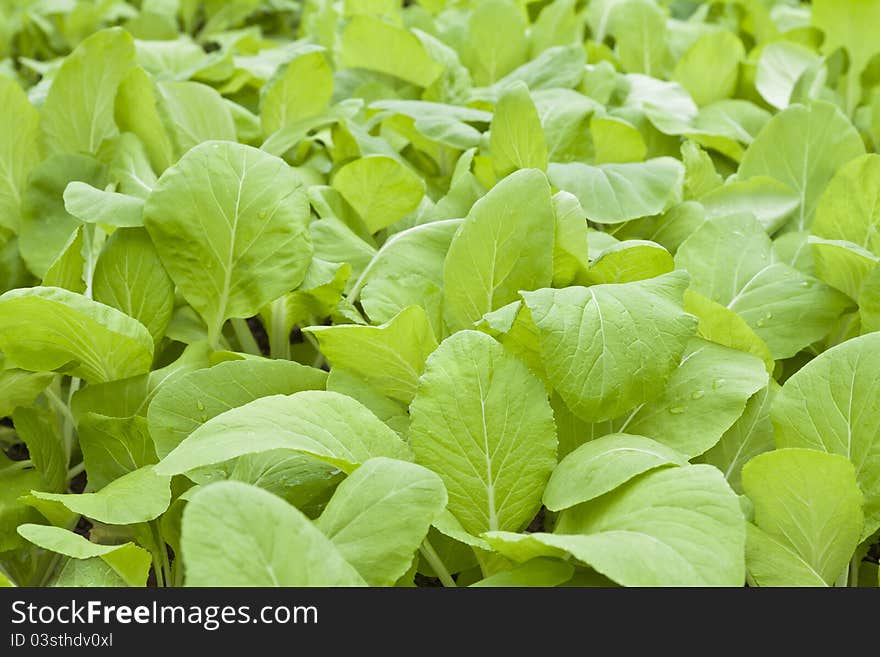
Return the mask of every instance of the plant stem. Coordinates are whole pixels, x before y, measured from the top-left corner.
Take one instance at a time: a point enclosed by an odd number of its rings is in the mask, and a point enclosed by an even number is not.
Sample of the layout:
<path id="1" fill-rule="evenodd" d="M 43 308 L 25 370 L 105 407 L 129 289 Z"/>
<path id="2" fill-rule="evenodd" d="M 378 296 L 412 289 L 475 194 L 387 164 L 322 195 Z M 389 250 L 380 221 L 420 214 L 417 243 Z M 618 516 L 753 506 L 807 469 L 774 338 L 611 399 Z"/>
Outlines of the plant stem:
<path id="1" fill-rule="evenodd" d="M 64 442 L 65 453 L 69 462 L 72 451 L 72 430 L 76 422 L 70 410 L 69 406 L 53 391 L 51 387 L 47 387 L 43 392 L 50 406 L 62 419 L 62 434 Z"/>
<path id="2" fill-rule="evenodd" d="M 3 468 L 0 468 L 0 474 L 8 473 L 29 468 L 34 464 L 31 459 L 25 459 L 27 460 L 15 461 L 8 465 Z"/>
<path id="3" fill-rule="evenodd" d="M 426 537 L 419 549 L 421 554 L 423 555 L 437 575 L 441 582 L 446 587 L 455 587 L 457 586 L 447 569 L 427 538 Z"/>
<path id="4" fill-rule="evenodd" d="M 68 470 L 67 475 L 67 479 L 70 480 L 77 476 L 85 470 L 85 466 L 84 462 L 80 462 L 80 463 L 73 467 Z"/>
<path id="5" fill-rule="evenodd" d="M 309 333 L 303 332 L 302 336 L 303 335 L 306 339 L 314 348 L 317 354 L 312 366 L 316 368 L 322 368 L 326 364 L 326 360 L 321 352 L 318 344 L 316 339 Z"/>
<path id="6" fill-rule="evenodd" d="M 237 318 L 230 319 L 230 321 L 237 338 L 243 351 L 252 355 L 261 356 L 262 352 L 245 319 Z"/>
<path id="7" fill-rule="evenodd" d="M 291 356 L 290 347 L 290 338 L 289 331 L 286 331 L 286 309 L 284 296 L 271 304 L 271 310 L 272 316 L 271 320 L 270 343 L 270 356 L 273 358 L 281 358 L 289 360 Z"/>
<path id="8" fill-rule="evenodd" d="M 862 558 L 858 550 L 851 560 L 849 571 L 849 587 L 858 587 L 860 566 L 861 566 Z"/>

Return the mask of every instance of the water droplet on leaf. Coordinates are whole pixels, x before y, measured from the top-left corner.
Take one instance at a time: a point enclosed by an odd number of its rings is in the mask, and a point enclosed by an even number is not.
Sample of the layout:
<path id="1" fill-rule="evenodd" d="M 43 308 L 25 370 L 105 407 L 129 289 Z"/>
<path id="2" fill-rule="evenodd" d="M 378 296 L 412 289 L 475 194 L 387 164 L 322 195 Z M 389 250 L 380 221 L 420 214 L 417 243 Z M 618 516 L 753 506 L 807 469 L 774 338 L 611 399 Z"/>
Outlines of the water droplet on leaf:
<path id="1" fill-rule="evenodd" d="M 724 379 L 716 379 L 713 383 L 712 385 L 713 389 L 718 389 L 722 387 L 726 382 L 726 380 Z"/>
<path id="2" fill-rule="evenodd" d="M 672 407 L 669 409 L 669 413 L 675 415 L 682 414 L 685 412 L 685 408 L 680 406 L 675 406 L 677 407 Z"/>
<path id="3" fill-rule="evenodd" d="M 694 391 L 691 395 L 691 398 L 695 400 L 699 399 L 703 397 L 705 393 L 701 390 L 696 390 L 698 391 Z"/>

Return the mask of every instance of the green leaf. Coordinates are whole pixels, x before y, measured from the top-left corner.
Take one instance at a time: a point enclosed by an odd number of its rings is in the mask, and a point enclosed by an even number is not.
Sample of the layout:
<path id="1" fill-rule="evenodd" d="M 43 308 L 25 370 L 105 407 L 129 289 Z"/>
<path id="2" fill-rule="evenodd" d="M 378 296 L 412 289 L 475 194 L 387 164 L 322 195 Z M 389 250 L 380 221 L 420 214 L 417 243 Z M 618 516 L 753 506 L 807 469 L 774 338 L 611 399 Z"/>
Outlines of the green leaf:
<path id="1" fill-rule="evenodd" d="M 803 274 L 787 264 L 776 261 L 771 241 L 757 221 L 750 215 L 737 215 L 707 221 L 682 244 L 676 255 L 676 264 L 691 273 L 693 289 L 713 301 L 737 313 L 767 345 L 774 359 L 788 358 L 828 333 L 832 324 L 850 304 L 845 296 L 811 277 Z"/>
<path id="2" fill-rule="evenodd" d="M 40 277 L 44 276 L 50 267 L 66 249 L 73 234 L 81 224 L 65 210 L 63 193 L 69 182 L 77 180 L 101 187 L 106 183 L 107 168 L 90 156 L 70 154 L 56 154 L 41 162 L 31 173 L 23 198 L 19 245 L 21 255 L 31 272 Z"/>
<path id="3" fill-rule="evenodd" d="M 143 225 L 143 200 L 137 197 L 113 192 L 100 190 L 86 183 L 78 181 L 71 181 L 65 189 L 63 197 L 65 210 L 72 216 L 84 223 L 91 223 L 119 227 L 137 227 Z"/>
<path id="4" fill-rule="evenodd" d="M 671 376 L 661 394 L 639 406 L 626 418 L 624 425 L 627 431 L 653 438 L 689 458 L 699 455 L 715 445 L 743 412 L 747 402 L 751 396 L 767 385 L 768 375 L 763 363 L 752 355 L 694 338 L 688 345 L 680 365 Z"/>
<path id="5" fill-rule="evenodd" d="M 756 456 L 743 467 L 742 476 L 744 490 L 754 504 L 758 541 L 750 532 L 747 547 L 747 567 L 752 578 L 761 586 L 816 586 L 815 577 L 831 586 L 848 565 L 862 534 L 863 524 L 862 501 L 853 466 L 845 457 L 806 449 L 781 449 Z M 777 543 L 773 548 L 767 549 L 768 543 Z M 781 554 L 783 550 L 788 552 L 784 559 Z"/>
<path id="6" fill-rule="evenodd" d="M 340 65 L 346 67 L 355 67 L 383 73 L 422 87 L 428 87 L 443 71 L 442 65 L 432 59 L 418 38 L 408 30 L 390 24 L 380 19 L 367 16 L 355 16 L 344 29 L 341 36 Z"/>
<path id="7" fill-rule="evenodd" d="M 798 194 L 785 184 L 773 178 L 762 176 L 758 176 L 745 180 L 735 180 L 713 190 L 698 199 L 705 209 L 708 218 L 717 218 L 749 212 L 753 214 L 767 233 L 772 234 L 784 225 L 793 212 L 800 206 L 800 200 Z"/>
<path id="8" fill-rule="evenodd" d="M 448 219 L 415 226 L 395 234 L 386 240 L 349 291 L 348 299 L 353 302 L 360 296 L 361 303 L 367 315 L 374 324 L 387 322 L 408 306 L 420 305 L 425 309 L 435 334 L 442 335 L 442 302 L 443 268 L 450 243 L 463 220 L 459 219 Z"/>
<path id="9" fill-rule="evenodd" d="M 772 450 L 774 446 L 774 435 L 770 417 L 771 406 L 780 387 L 772 379 L 769 385 L 754 395 L 748 402 L 742 414 L 724 434 L 715 446 L 700 456 L 697 460 L 714 466 L 721 470 L 735 492 L 742 494 L 741 472 L 743 465 L 756 455 Z"/>
<path id="10" fill-rule="evenodd" d="M 157 462 L 156 450 L 149 432 L 146 418 L 139 416 L 122 418 L 116 417 L 109 417 L 92 412 L 88 412 L 78 418 L 77 429 L 79 444 L 82 451 L 89 483 L 95 489 L 102 489 L 126 474 Z"/>
<path id="11" fill-rule="evenodd" d="M 150 371 L 153 352 L 153 341 L 147 329 L 137 321 L 113 308 L 60 288 L 35 287 L 8 291 L 0 297 L 0 347 L 10 365 L 33 371 L 63 370 L 90 382 L 106 382 Z"/>
<path id="12" fill-rule="evenodd" d="M 839 170 L 829 183 L 819 200 L 812 232 L 816 236 L 831 240 L 841 240 L 854 243 L 880 257 L 880 155 L 869 154 L 853 160 Z"/>
<path id="13" fill-rule="evenodd" d="M 533 168 L 546 171 L 547 165 L 547 150 L 540 118 L 529 94 L 528 87 L 522 82 L 517 82 L 506 88 L 498 100 L 490 128 L 490 148 L 495 175 L 500 179 L 518 169 Z"/>
<path id="14" fill-rule="evenodd" d="M 83 230 L 78 226 L 70 237 L 66 246 L 55 261 L 51 264 L 43 278 L 42 286 L 59 287 L 78 293 L 85 293 L 86 287 L 84 279 L 86 268 L 85 260 L 83 256 Z"/>
<path id="15" fill-rule="evenodd" d="M 744 181 L 761 175 L 773 178 L 793 189 L 799 196 L 799 207 L 789 223 L 796 230 L 806 230 L 811 226 L 818 201 L 826 186 L 838 169 L 865 152 L 864 145 L 857 131 L 838 108 L 826 102 L 816 101 L 807 106 L 796 104 L 774 116 L 761 131 L 744 155 L 737 178 Z"/>
<path id="16" fill-rule="evenodd" d="M 562 287 L 572 284 L 576 278 L 589 268 L 588 249 L 588 237 L 586 215 L 576 198 L 572 194 L 562 191 L 552 197 L 556 220 L 556 227 L 553 254 L 553 286 Z"/>
<path id="17" fill-rule="evenodd" d="M 768 372 L 772 374 L 775 367 L 775 362 L 766 344 L 737 313 L 692 290 L 687 290 L 684 297 L 684 309 L 698 318 L 697 336 L 720 345 L 751 354 L 759 358 L 763 361 Z"/>
<path id="18" fill-rule="evenodd" d="M 674 272 L 649 280 L 632 283 L 563 288 L 559 290 L 545 289 L 522 293 L 540 333 L 540 344 L 547 373 L 561 397 L 574 413 L 586 421 L 596 422 L 613 418 L 658 395 L 680 361 L 688 341 L 696 327 L 696 319 L 683 311 L 680 304 L 689 279 L 685 272 Z"/>
<path id="19" fill-rule="evenodd" d="M 313 456 L 349 473 L 369 458 L 380 456 L 411 461 L 409 448 L 395 433 L 358 402 L 347 396 L 325 391 L 303 391 L 289 396 L 279 395 L 264 397 L 225 412 L 207 421 L 164 458 L 157 467 L 158 473 L 181 474 L 199 467 L 220 463 L 245 454 L 254 454 L 274 449 L 289 449 Z"/>
<path id="20" fill-rule="evenodd" d="M 802 45 L 789 41 L 778 41 L 767 44 L 761 52 L 755 76 L 755 87 L 767 103 L 778 109 L 784 109 L 789 106 L 797 82 L 810 67 L 816 65 L 820 59 L 816 53 Z"/>
<path id="21" fill-rule="evenodd" d="M 267 137 L 290 123 L 322 114 L 328 107 L 333 93 L 333 75 L 324 53 L 320 51 L 304 53 L 292 59 L 285 67 L 283 72 L 275 82 L 271 83 L 262 99 L 260 117 L 263 134 Z"/>
<path id="22" fill-rule="evenodd" d="M 552 414 L 543 385 L 529 370 L 489 336 L 475 331 L 460 331 L 445 340 L 428 359 L 418 392 L 410 407 L 412 421 L 409 437 L 417 461 L 441 475 L 449 495 L 449 509 L 469 533 L 476 534 L 489 530 L 519 530 L 528 524 L 540 507 L 541 494 L 556 462 L 556 437 Z"/>
<path id="23" fill-rule="evenodd" d="M 80 152 L 96 154 L 104 141 L 119 133 L 114 120 L 114 102 L 118 87 L 127 73 L 136 63 L 133 39 L 129 33 L 120 28 L 111 28 L 97 32 L 79 44 L 72 54 L 65 58 L 53 80 L 42 109 L 41 124 L 47 148 L 50 153 L 63 152 L 75 153 Z"/>
<path id="24" fill-rule="evenodd" d="M 94 299 L 120 310 L 143 324 L 156 342 L 163 336 L 172 316 L 174 304 L 174 285 L 165 270 L 154 246 L 145 230 L 136 228 L 124 228 L 115 231 L 107 241 L 101 254 L 94 272 L 93 287 Z"/>
<path id="25" fill-rule="evenodd" d="M 181 545 L 187 586 L 363 586 L 365 582 L 329 539 L 299 511 L 279 498 L 254 486 L 235 482 L 219 482 L 198 490 L 184 509 Z"/>
<path id="26" fill-rule="evenodd" d="M 68 558 L 55 576 L 48 582 L 48 586 L 55 587 L 124 587 L 128 585 L 100 556 L 84 559 L 74 559 Z"/>
<path id="27" fill-rule="evenodd" d="M 707 31 L 698 37 L 677 62 L 672 77 L 688 91 L 697 105 L 704 106 L 733 96 L 738 83 L 740 63 L 745 57 L 745 50 L 739 38 L 731 32 L 725 30 Z"/>
<path id="28" fill-rule="evenodd" d="M 54 377 L 54 373 L 35 373 L 13 368 L 0 369 L 0 417 L 10 416 L 17 407 L 30 405 L 35 399 L 52 381 Z"/>
<path id="29" fill-rule="evenodd" d="M 310 327 L 303 330 L 314 336 L 321 351 L 333 367 L 341 367 L 358 376 L 385 395 L 409 403 L 415 395 L 426 358 L 438 345 L 425 312 L 420 306 L 409 306 L 387 323 L 380 326 L 339 325 L 326 327 Z"/>
<path id="30" fill-rule="evenodd" d="M 809 252 L 815 264 L 815 273 L 820 280 L 843 292 L 852 299 L 858 300 L 865 281 L 880 262 L 880 258 L 854 243 L 840 240 L 827 240 L 810 235 L 808 242 L 810 248 Z"/>
<path id="31" fill-rule="evenodd" d="M 142 143 L 153 169 L 161 173 L 176 159 L 170 137 L 163 123 L 158 111 L 159 92 L 152 78 L 141 67 L 133 67 L 121 81 L 115 100 L 114 111 L 115 120 L 120 130 L 137 136 Z"/>
<path id="32" fill-rule="evenodd" d="M 20 220 L 22 197 L 29 174 L 38 164 L 41 158 L 39 136 L 39 114 L 36 108 L 31 105 L 25 93 L 16 81 L 5 76 L 0 76 L 0 124 L 7 126 L 15 126 L 14 130 L 8 129 L 0 133 L 0 228 L 5 228 L 17 233 Z"/>
<path id="33" fill-rule="evenodd" d="M 538 533 L 526 535 L 491 532 L 484 536 L 492 547 L 520 562 L 536 556 L 560 556 L 569 554 L 623 586 L 742 586 L 745 579 L 744 559 L 745 523 L 737 498 L 716 468 L 704 465 L 660 469 L 641 475 L 607 494 L 562 512 L 555 534 Z"/>
<path id="34" fill-rule="evenodd" d="M 561 585 L 570 580 L 575 571 L 574 566 L 559 560 L 541 558 L 537 558 L 514 566 L 510 569 L 493 574 L 471 585 L 471 587 L 548 587 Z"/>
<path id="35" fill-rule="evenodd" d="M 863 282 L 862 289 L 859 298 L 859 312 L 864 333 L 875 331 L 880 331 L 880 267 L 876 267 L 866 278 Z"/>
<path id="36" fill-rule="evenodd" d="M 417 208 L 425 192 L 424 183 L 412 170 L 392 158 L 381 155 L 374 155 L 355 160 L 347 164 L 338 171 L 333 180 L 333 186 L 354 209 L 365 223 L 370 233 L 374 233 L 393 224 L 407 216 Z"/>
<path id="37" fill-rule="evenodd" d="M 324 388 L 327 376 L 323 371 L 289 361 L 261 359 L 225 361 L 212 367 L 189 372 L 168 381 L 160 387 L 149 407 L 147 414 L 150 432 L 160 457 L 166 456 L 188 436 L 209 420 L 231 409 L 243 406 L 257 399 L 274 395 L 288 395 L 305 390 L 320 390 Z"/>
<path id="38" fill-rule="evenodd" d="M 447 324 L 451 331 L 468 328 L 485 314 L 517 299 L 519 290 L 550 285 L 552 277 L 555 215 L 546 177 L 539 171 L 528 169 L 515 172 L 500 182 L 474 205 L 449 247 L 444 268 L 444 311 Z M 529 235 L 529 240 L 522 240 L 521 235 Z"/>
<path id="39" fill-rule="evenodd" d="M 880 333 L 871 333 L 847 341 L 821 354 L 788 379 L 774 402 L 771 414 L 778 448 L 801 447 L 842 455 L 853 462 L 858 482 L 864 496 L 865 529 L 862 538 L 867 538 L 880 527 L 880 404 L 880 380 L 876 375 L 880 362 Z"/>
<path id="40" fill-rule="evenodd" d="M 60 494 L 32 491 L 32 495 L 37 499 L 58 502 L 73 512 L 103 523 L 114 525 L 127 525 L 146 522 L 159 517 L 168 507 L 171 501 L 170 477 L 158 474 L 154 470 L 153 466 L 145 466 L 116 479 L 95 493 L 67 494 Z"/>
<path id="41" fill-rule="evenodd" d="M 267 303 L 293 289 L 303 280 L 312 252 L 307 226 L 308 204 L 298 176 L 280 159 L 244 145 L 211 141 L 196 146 L 163 174 L 145 206 L 144 222 L 165 267 L 181 293 L 208 324 L 210 340 L 215 343 L 226 318 L 253 316 Z"/>
<path id="42" fill-rule="evenodd" d="M 548 168 L 548 175 L 553 185 L 575 195 L 591 221 L 604 224 L 615 224 L 663 212 L 681 199 L 685 170 L 682 163 L 672 158 L 664 157 L 645 162 L 592 166 L 577 162 L 563 164 L 551 163 Z"/>
<path id="43" fill-rule="evenodd" d="M 205 141 L 214 140 L 236 140 L 236 131 L 233 116 L 219 93 L 213 88 L 203 84 L 192 82 L 161 81 L 156 84 L 158 114 L 164 126 L 174 152 L 178 158 Z"/>
<path id="44" fill-rule="evenodd" d="M 609 21 L 609 31 L 615 38 L 617 55 L 623 70 L 629 73 L 643 73 L 650 76 L 660 77 L 665 70 L 668 53 L 666 21 L 667 17 L 665 9 L 650 0 L 625 0 L 613 3 Z"/>
<path id="45" fill-rule="evenodd" d="M 872 57 L 880 50 L 874 41 L 872 27 L 880 22 L 880 6 L 871 0 L 816 0 L 812 6 L 812 23 L 824 32 L 823 52 L 832 53 L 839 48 L 844 48 L 849 56 L 849 68 L 847 86 L 847 108 L 851 113 L 859 102 L 860 76 Z"/>
<path id="46" fill-rule="evenodd" d="M 687 464 L 686 458 L 668 447 L 649 438 L 621 433 L 608 435 L 585 443 L 562 459 L 552 474 L 545 490 L 543 500 L 546 507 L 552 511 L 559 511 L 593 499 L 616 488 L 639 474 L 661 467 L 673 465 L 682 466 Z"/>
<path id="47" fill-rule="evenodd" d="M 68 455 L 62 438 L 54 423 L 54 415 L 48 411 L 37 408 L 18 408 L 12 416 L 17 434 L 26 443 L 31 460 L 43 476 L 47 487 L 51 490 L 56 491 L 64 489 L 68 479 L 67 475 Z"/>
<path id="48" fill-rule="evenodd" d="M 32 543 L 47 550 L 58 553 L 77 560 L 86 560 L 98 557 L 118 576 L 130 587 L 145 587 L 152 560 L 150 554 L 142 548 L 130 542 L 119 545 L 102 545 L 94 543 L 79 535 L 61 528 L 34 524 L 23 524 L 18 529 L 18 533 Z"/>
<path id="49" fill-rule="evenodd" d="M 45 483 L 41 474 L 36 469 L 24 467 L 24 463 L 10 460 L 5 453 L 0 453 L 0 502 L 0 552 L 21 548 L 22 542 L 14 529 L 23 523 L 39 521 L 41 517 L 39 513 L 21 500 L 23 496 L 29 494 L 32 489 L 44 487 Z"/>
<path id="50" fill-rule="evenodd" d="M 461 51 L 462 61 L 470 70 L 476 86 L 488 86 L 495 83 L 519 66 L 526 62 L 528 54 L 528 42 L 526 36 L 526 24 L 518 6 L 510 0 L 486 0 L 475 5 L 467 20 L 466 36 L 463 41 Z"/>
<path id="51" fill-rule="evenodd" d="M 584 282 L 605 284 L 616 283 L 626 283 L 653 278 L 674 271 L 673 257 L 665 248 L 653 242 L 644 240 L 628 240 L 613 244 L 602 251 L 585 274 L 581 278 Z"/>
<path id="52" fill-rule="evenodd" d="M 383 458 L 375 458 L 367 461 L 340 484 L 324 511 L 316 522 L 317 527 L 332 541 L 341 554 L 361 575 L 370 586 L 392 586 L 409 568 L 415 553 L 427 534 L 430 526 L 446 506 L 446 491 L 440 478 L 429 470 L 413 463 Z"/>
<path id="53" fill-rule="evenodd" d="M 590 133 L 595 151 L 595 160 L 597 164 L 627 163 L 644 161 L 647 155 L 647 147 L 641 133 L 631 124 L 623 119 L 607 116 L 594 116 L 590 122 Z"/>

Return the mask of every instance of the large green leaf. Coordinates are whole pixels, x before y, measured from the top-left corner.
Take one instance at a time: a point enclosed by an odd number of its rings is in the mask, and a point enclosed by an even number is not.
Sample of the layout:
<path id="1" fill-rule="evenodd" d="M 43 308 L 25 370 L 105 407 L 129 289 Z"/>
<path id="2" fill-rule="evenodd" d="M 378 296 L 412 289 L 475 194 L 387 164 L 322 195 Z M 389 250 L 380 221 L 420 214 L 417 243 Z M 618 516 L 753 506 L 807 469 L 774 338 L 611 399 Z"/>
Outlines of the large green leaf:
<path id="1" fill-rule="evenodd" d="M 467 20 L 467 32 L 462 44 L 462 62 L 470 69 L 476 85 L 487 86 L 495 83 L 527 60 L 528 44 L 525 33 L 525 21 L 518 6 L 510 0 L 487 0 L 477 4 Z"/>
<path id="2" fill-rule="evenodd" d="M 93 292 L 95 300 L 118 309 L 142 323 L 149 331 L 155 342 L 161 338 L 172 316 L 174 303 L 174 287 L 160 260 L 156 250 L 146 232 L 137 228 L 124 228 L 115 231 L 106 243 L 95 268 L 93 283 Z"/>
<path id="3" fill-rule="evenodd" d="M 706 222 L 683 243 L 676 254 L 676 264 L 691 273 L 693 289 L 739 315 L 768 346 L 773 357 L 777 359 L 790 357 L 806 346 L 826 335 L 834 322 L 850 303 L 844 295 L 778 260 L 773 252 L 771 240 L 752 216 L 745 214 L 714 219 Z"/>
<path id="4" fill-rule="evenodd" d="M 529 94 L 528 87 L 521 81 L 507 87 L 496 105 L 490 129 L 490 148 L 494 170 L 498 177 L 502 178 L 518 169 L 532 168 L 545 170 L 547 166 L 547 150 L 540 118 Z"/>
<path id="5" fill-rule="evenodd" d="M 870 154 L 858 158 L 841 168 L 828 185 L 819 200 L 813 227 L 813 234 L 829 240 L 841 240 L 851 242 L 880 256 L 880 155 Z"/>
<path id="6" fill-rule="evenodd" d="M 163 174 L 145 206 L 144 222 L 165 267 L 181 293 L 206 322 L 211 340 L 216 341 L 226 318 L 253 316 L 267 303 L 298 286 L 305 274 L 312 252 L 307 226 L 308 204 L 300 179 L 283 160 L 244 145 L 224 142 L 205 142 L 194 148 Z"/>
<path id="7" fill-rule="evenodd" d="M 408 403 L 415 395 L 426 358 L 438 345 L 425 312 L 420 306 L 408 306 L 387 323 L 379 326 L 340 325 L 324 327 L 309 327 L 303 330 L 315 336 L 321 351 L 333 367 L 340 367 L 359 376 L 383 394 Z"/>
<path id="8" fill-rule="evenodd" d="M 744 155 L 738 175 L 739 180 L 747 180 L 757 176 L 765 176 L 776 179 L 796 191 L 800 200 L 798 208 L 790 223 L 797 230 L 806 230 L 811 226 L 819 197 L 838 169 L 866 151 L 857 131 L 838 108 L 826 102 L 816 101 L 807 106 L 795 104 L 773 117 L 760 132 Z"/>
<path id="9" fill-rule="evenodd" d="M 716 444 L 742 413 L 751 396 L 767 385 L 769 375 L 760 359 L 748 354 L 696 338 L 689 343 L 678 368 L 674 372 L 660 395 L 637 407 L 623 422 L 626 431 L 652 438 L 689 458 L 701 454 Z"/>
<path id="10" fill-rule="evenodd" d="M 32 491 L 32 495 L 37 499 L 60 503 L 73 512 L 103 523 L 114 525 L 126 525 L 147 522 L 156 518 L 166 511 L 171 501 L 170 477 L 158 474 L 151 465 L 140 468 L 114 480 L 95 493 L 61 494 Z"/>
<path id="11" fill-rule="evenodd" d="M 815 0 L 812 4 L 812 23 L 824 31 L 823 51 L 829 54 L 840 48 L 844 48 L 849 56 L 849 67 L 846 91 L 846 106 L 849 112 L 853 112 L 860 99 L 861 83 L 860 77 L 871 59 L 880 49 L 874 39 L 873 27 L 880 22 L 880 6 L 872 0 Z"/>
<path id="12" fill-rule="evenodd" d="M 283 394 L 288 395 L 305 390 L 320 390 L 324 388 L 327 376 L 325 372 L 290 361 L 259 359 L 249 359 L 223 362 L 209 368 L 195 370 L 165 382 L 153 398 L 148 411 L 149 429 L 160 457 L 164 457 L 205 422 L 233 408 L 239 407 L 262 397 Z"/>
<path id="13" fill-rule="evenodd" d="M 664 157 L 642 162 L 593 166 L 577 162 L 561 164 L 553 163 L 548 168 L 548 175 L 554 186 L 572 193 L 577 197 L 590 220 L 598 223 L 615 224 L 663 212 L 681 199 L 685 170 L 681 162 L 669 157 Z"/>
<path id="14" fill-rule="evenodd" d="M 540 333 L 540 347 L 547 373 L 555 388 L 572 411 L 586 421 L 596 422 L 613 418 L 660 394 L 663 384 L 674 372 L 696 327 L 696 319 L 682 310 L 681 302 L 689 280 L 686 272 L 675 272 L 649 280 L 631 283 L 548 289 L 522 293 Z"/>
<path id="15" fill-rule="evenodd" d="M 278 497 L 257 487 L 237 482 L 219 482 L 203 488 L 196 492 L 184 509 L 181 544 L 187 586 L 363 586 L 365 582 L 329 539 L 301 512 Z"/>
<path id="16" fill-rule="evenodd" d="M 517 299 L 519 290 L 548 286 L 552 278 L 555 217 L 547 178 L 541 172 L 531 169 L 516 171 L 500 182 L 474 205 L 449 247 L 444 268 L 444 310 L 447 323 L 451 331 L 469 328 L 485 314 Z M 522 235 L 529 235 L 529 240 L 523 240 Z"/>
<path id="17" fill-rule="evenodd" d="M 780 386 L 772 379 L 769 385 L 754 395 L 747 404 L 741 416 L 724 434 L 716 445 L 699 457 L 699 461 L 713 465 L 723 472 L 732 488 L 738 493 L 742 493 L 741 471 L 744 464 L 757 455 L 774 449 L 774 434 L 770 416 L 772 404 Z"/>
<path id="18" fill-rule="evenodd" d="M 441 74 L 443 67 L 430 56 L 424 46 L 413 33 L 377 18 L 366 16 L 356 16 L 347 25 L 341 36 L 340 65 L 348 67 L 357 67 L 390 75 L 426 88 Z"/>
<path id="19" fill-rule="evenodd" d="M 33 168 L 40 162 L 39 123 L 39 115 L 37 109 L 31 105 L 25 93 L 15 80 L 0 75 L 0 123 L 5 126 L 15 126 L 15 130 L 7 129 L 0 132 L 0 228 L 17 231 L 20 220 L 22 196 L 28 176 Z"/>
<path id="20" fill-rule="evenodd" d="M 763 586 L 816 586 L 816 578 L 830 587 L 847 567 L 862 534 L 863 525 L 862 496 L 857 484 L 853 465 L 844 457 L 807 449 L 781 449 L 756 456 L 743 467 L 742 476 L 744 490 L 754 505 L 757 531 L 750 530 L 747 546 L 747 567 L 753 580 Z"/>
<path id="21" fill-rule="evenodd" d="M 623 586 L 741 586 L 745 579 L 744 555 L 745 523 L 737 497 L 730 489 L 717 469 L 706 464 L 662 469 L 641 475 L 607 494 L 562 512 L 554 534 L 542 533 L 519 535 L 502 532 L 490 532 L 484 536 L 492 547 L 514 560 L 524 561 L 537 556 L 563 556 L 567 553 Z"/>
<path id="22" fill-rule="evenodd" d="M 263 134 L 267 137 L 290 123 L 321 114 L 328 106 L 332 97 L 333 89 L 332 70 L 323 51 L 309 51 L 294 57 L 285 67 L 280 77 L 269 86 L 262 99 L 260 117 Z"/>
<path id="23" fill-rule="evenodd" d="M 316 522 L 317 527 L 330 538 L 343 557 L 357 570 L 370 586 L 391 586 L 407 571 L 419 546 L 426 536 L 430 526 L 446 506 L 447 496 L 441 479 L 428 469 L 412 463 L 384 458 L 375 458 L 367 461 L 339 485 L 327 506 Z"/>
<path id="24" fill-rule="evenodd" d="M 122 476 L 158 461 L 155 448 L 148 429 L 146 418 L 140 416 L 124 417 L 110 417 L 92 412 L 88 412 L 78 418 L 77 430 L 79 442 L 90 485 L 100 490 Z"/>
<path id="25" fill-rule="evenodd" d="M 862 537 L 866 538 L 880 528 L 880 379 L 877 374 L 880 363 L 880 333 L 870 333 L 847 341 L 821 354 L 788 379 L 773 404 L 772 417 L 778 448 L 801 447 L 842 455 L 852 461 L 859 485 L 864 495 L 865 530 Z"/>
<path id="26" fill-rule="evenodd" d="M 85 560 L 98 557 L 129 586 L 138 587 L 146 586 L 148 574 L 152 561 L 150 554 L 142 548 L 130 542 L 117 545 L 102 545 L 94 543 L 79 535 L 63 528 L 32 524 L 23 524 L 17 529 L 20 535 L 41 548 L 79 560 Z"/>
<path id="27" fill-rule="evenodd" d="M 113 308 L 60 288 L 36 287 L 13 290 L 0 296 L 0 347 L 10 365 L 33 371 L 65 371 L 91 382 L 103 382 L 120 379 L 149 371 L 153 353 L 153 340 L 146 328 L 136 320 Z"/>
<path id="28" fill-rule="evenodd" d="M 122 80 L 135 63 L 134 43 L 130 33 L 120 28 L 111 28 L 96 33 L 83 41 L 63 62 L 54 78 L 42 109 L 41 125 L 49 152 L 79 152 L 96 154 L 104 141 L 118 133 L 114 118 L 114 103 L 117 90 Z"/>
<path id="29" fill-rule="evenodd" d="M 556 435 L 552 414 L 543 385 L 526 367 L 489 336 L 475 331 L 461 331 L 446 339 L 428 359 L 417 394 L 410 407 L 412 420 L 409 437 L 417 462 L 437 472 L 445 483 L 449 496 L 449 509 L 469 533 L 476 534 L 490 530 L 519 530 L 528 524 L 539 508 L 544 487 L 556 462 Z"/>
<path id="30" fill-rule="evenodd" d="M 392 158 L 382 155 L 374 155 L 355 160 L 342 167 L 336 174 L 333 180 L 333 185 L 363 220 L 370 232 L 374 233 L 393 224 L 402 219 L 417 208 L 424 194 L 424 183 L 411 169 Z"/>
<path id="31" fill-rule="evenodd" d="M 157 467 L 157 471 L 168 474 L 180 474 L 199 467 L 223 462 L 236 457 L 276 449 L 289 449 L 313 456 L 349 473 L 369 458 L 380 456 L 410 460 L 410 448 L 390 429 L 361 404 L 350 397 L 327 391 L 302 391 L 289 396 L 279 395 L 264 397 L 220 414 L 204 423 L 163 459 Z"/>
<path id="32" fill-rule="evenodd" d="M 619 433 L 605 436 L 585 443 L 562 459 L 551 476 L 544 493 L 544 503 L 550 511 L 559 511 L 593 499 L 614 489 L 637 475 L 664 466 L 687 465 L 686 458 L 663 444 L 642 436 Z"/>

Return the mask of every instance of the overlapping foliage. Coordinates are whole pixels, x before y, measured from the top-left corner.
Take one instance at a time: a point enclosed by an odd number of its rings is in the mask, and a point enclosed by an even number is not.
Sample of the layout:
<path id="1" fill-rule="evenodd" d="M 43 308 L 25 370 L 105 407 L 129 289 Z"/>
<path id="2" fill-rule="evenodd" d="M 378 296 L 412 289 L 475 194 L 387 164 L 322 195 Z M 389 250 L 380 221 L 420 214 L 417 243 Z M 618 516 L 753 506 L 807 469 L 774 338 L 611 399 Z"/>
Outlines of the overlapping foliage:
<path id="1" fill-rule="evenodd" d="M 16 0 L 0 6 L 0 359 L 0 582 L 23 585 L 410 585 L 439 581 L 446 585 L 877 585 L 877 534 L 880 527 L 880 160 L 880 0 L 571 0 L 399 1 L 391 0 L 69 0 Z"/>

